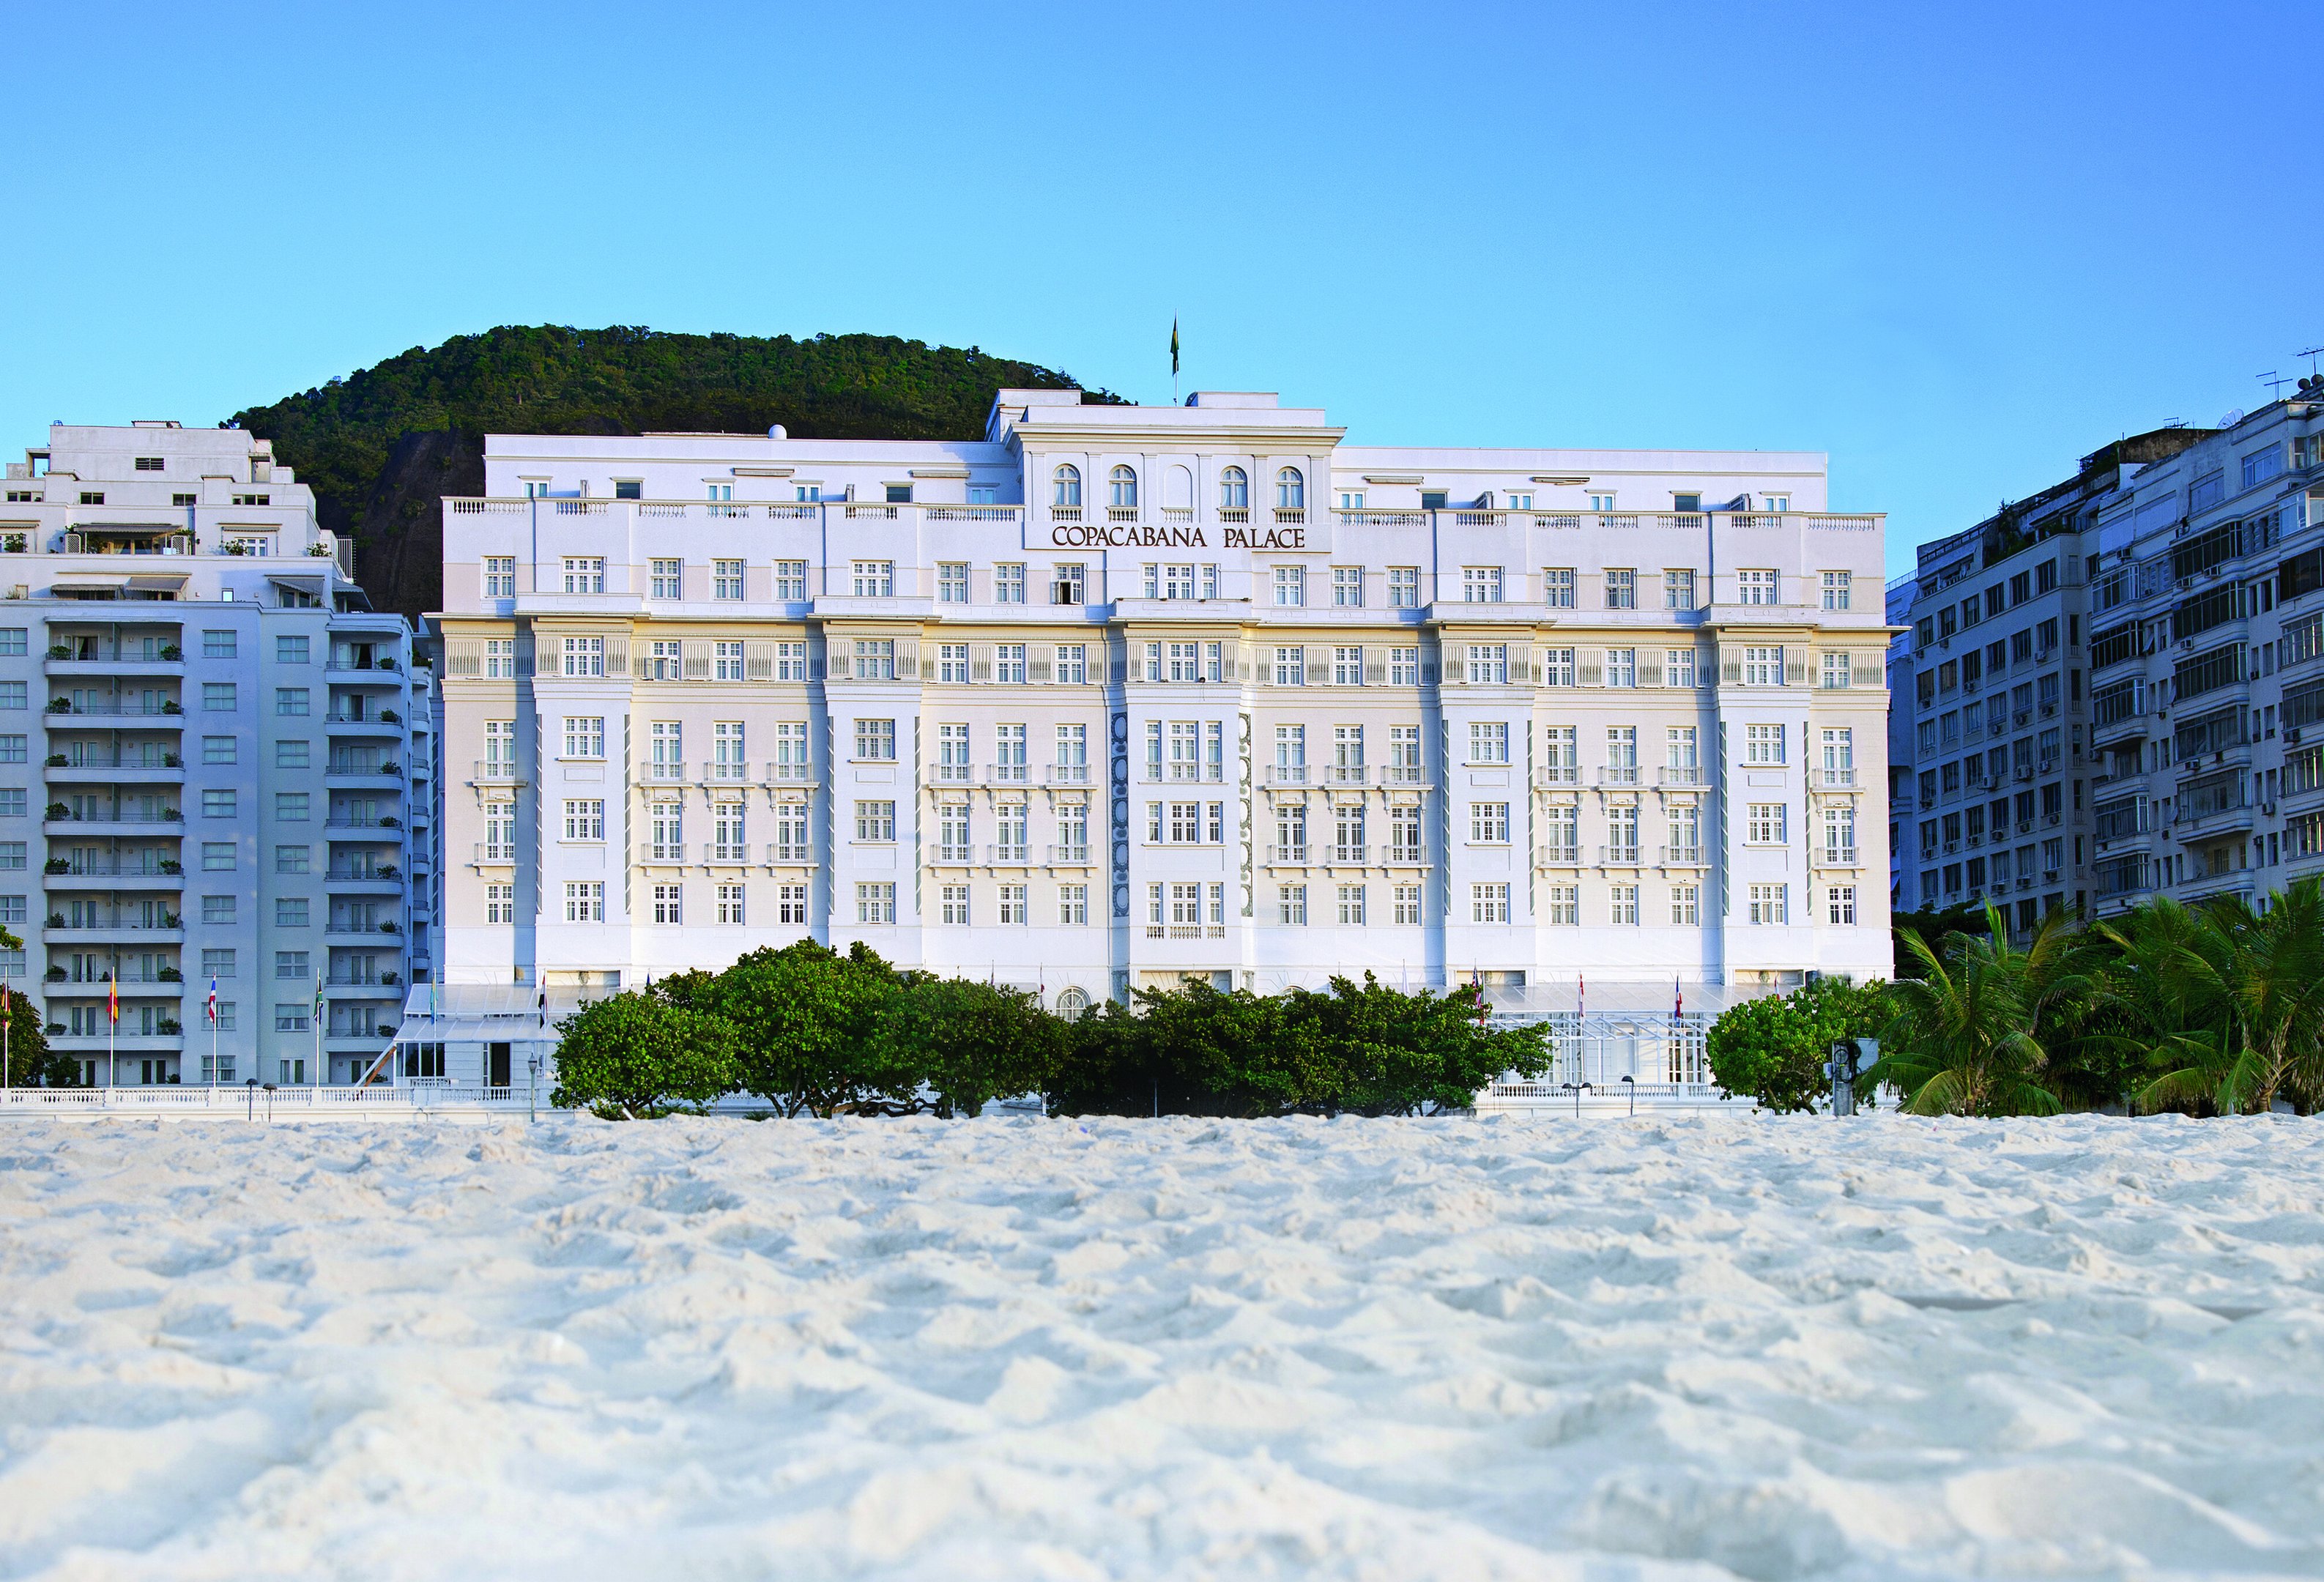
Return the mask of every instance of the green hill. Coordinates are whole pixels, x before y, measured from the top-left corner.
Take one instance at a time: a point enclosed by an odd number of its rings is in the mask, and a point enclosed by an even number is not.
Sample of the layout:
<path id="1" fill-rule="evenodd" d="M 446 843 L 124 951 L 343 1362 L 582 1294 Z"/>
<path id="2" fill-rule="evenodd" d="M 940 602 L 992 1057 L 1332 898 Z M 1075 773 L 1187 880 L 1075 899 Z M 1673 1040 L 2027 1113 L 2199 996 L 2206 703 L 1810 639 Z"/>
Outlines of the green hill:
<path id="1" fill-rule="evenodd" d="M 315 491 L 322 526 L 355 540 L 358 571 L 376 606 L 413 616 L 440 606 L 441 495 L 483 492 L 483 436 L 494 432 L 620 435 L 658 430 L 761 432 L 779 423 L 798 437 L 978 438 L 993 393 L 999 388 L 1063 388 L 1078 382 L 1058 370 L 965 350 L 865 334 L 805 338 L 668 334 L 626 326 L 595 330 L 509 326 L 410 351 L 318 388 L 235 413 L 235 424 L 273 441 L 275 455 Z"/>

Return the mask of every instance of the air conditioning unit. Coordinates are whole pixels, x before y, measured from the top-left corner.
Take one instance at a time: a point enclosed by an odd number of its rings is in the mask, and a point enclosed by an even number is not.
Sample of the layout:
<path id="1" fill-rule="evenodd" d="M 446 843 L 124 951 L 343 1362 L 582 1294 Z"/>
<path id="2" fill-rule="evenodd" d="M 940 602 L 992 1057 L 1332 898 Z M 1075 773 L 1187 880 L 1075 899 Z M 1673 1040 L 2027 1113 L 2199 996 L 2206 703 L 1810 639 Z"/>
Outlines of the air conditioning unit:
<path id="1" fill-rule="evenodd" d="M 2288 745 L 2299 745 L 2301 740 L 2301 732 L 2300 729 L 2295 728 L 2285 731 L 2284 739 Z"/>
<path id="2" fill-rule="evenodd" d="M 2192 577 L 2181 577 L 2176 580 L 2176 587 L 2182 591 L 2191 587 L 2194 580 Z"/>
<path id="3" fill-rule="evenodd" d="M 2275 804 L 2272 801 L 2264 801 L 2261 805 L 2261 812 L 2267 816 L 2273 816 L 2275 812 Z"/>
<path id="4" fill-rule="evenodd" d="M 2194 639 L 2190 638 L 2181 640 L 2181 645 L 2182 651 L 2191 652 L 2195 647 Z"/>

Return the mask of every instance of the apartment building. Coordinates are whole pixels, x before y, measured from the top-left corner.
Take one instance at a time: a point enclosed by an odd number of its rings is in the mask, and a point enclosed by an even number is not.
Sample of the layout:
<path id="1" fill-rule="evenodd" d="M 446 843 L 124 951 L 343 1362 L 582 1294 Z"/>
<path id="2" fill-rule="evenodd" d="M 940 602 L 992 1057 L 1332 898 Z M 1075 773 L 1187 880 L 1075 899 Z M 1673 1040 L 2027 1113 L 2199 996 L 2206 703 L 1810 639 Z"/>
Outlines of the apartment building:
<path id="1" fill-rule="evenodd" d="M 433 851 L 428 719 L 434 683 L 412 671 L 407 623 L 369 609 L 343 547 L 316 527 L 311 492 L 251 434 L 146 421 L 124 427 L 52 426 L 46 443 L 8 466 L 0 513 L 0 920 L 27 943 L 0 966 L 43 1009 L 51 1046 L 74 1054 L 90 1083 L 348 1081 L 390 1047 L 414 959 L 434 949 L 420 928 L 434 908 L 406 898 L 434 882 L 414 856 Z"/>
<path id="2" fill-rule="evenodd" d="M 2257 897 L 2315 867 L 2324 845 L 2301 792 L 2324 783 L 2324 759 L 2311 764 L 2298 736 L 2324 718 L 2324 679 L 2303 668 L 2324 648 L 2324 621 L 2313 596 L 2324 570 L 2324 488 L 2318 422 L 2324 390 L 2310 383 L 2296 396 L 2208 429 L 2173 428 L 2129 437 L 2085 458 L 2076 475 L 1970 530 L 1922 548 L 1910 615 L 1914 657 L 1896 702 L 1912 756 L 1893 771 L 1899 843 L 1897 903 L 1906 908 L 1998 901 L 2021 931 L 2060 906 L 2106 915 L 2161 892 L 2191 902 L 2225 891 Z"/>
<path id="3" fill-rule="evenodd" d="M 1476 980 L 1517 1007 L 1591 1010 L 1704 1008 L 1820 970 L 1874 973 L 1886 965 L 1881 519 L 1829 512 L 1821 455 L 1388 448 L 1350 446 L 1323 411 L 1212 391 L 1167 409 L 1091 403 L 1074 391 L 1007 391 L 978 442 L 825 441 L 770 436 L 491 437 L 485 498 L 445 502 L 444 736 L 462 748 L 446 770 L 446 980 L 404 1033 L 457 1081 L 518 1081 L 578 998 L 799 938 L 867 943 L 895 961 L 1021 983 L 1063 1011 L 1192 978 L 1266 990 L 1367 969 L 1415 987 Z"/>

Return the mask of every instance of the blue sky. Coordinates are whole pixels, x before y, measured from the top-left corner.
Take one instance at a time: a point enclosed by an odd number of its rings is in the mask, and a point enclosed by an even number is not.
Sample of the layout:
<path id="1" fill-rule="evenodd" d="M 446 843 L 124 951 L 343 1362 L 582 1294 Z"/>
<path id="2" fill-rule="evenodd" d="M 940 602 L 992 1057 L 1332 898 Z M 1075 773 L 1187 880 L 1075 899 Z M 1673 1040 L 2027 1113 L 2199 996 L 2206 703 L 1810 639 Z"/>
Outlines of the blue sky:
<path id="1" fill-rule="evenodd" d="M 1835 505 L 1891 512 L 1891 560 L 2070 472 L 2076 457 L 2121 433 L 2263 403 L 2260 370 L 2303 371 L 2324 330 L 2312 129 L 2324 95 L 2324 8 L 2313 5 L 1616 6 L 10 6 L 12 238 L 0 251 L 0 448 L 38 442 L 49 419 L 208 421 L 415 345 L 508 321 L 774 334 L 875 330 L 1039 360 L 1139 400 L 1167 400 L 1169 322 L 1182 321 L 1187 387 L 1269 389 L 1329 409 L 1358 442 L 1809 448 L 1831 453 Z"/>

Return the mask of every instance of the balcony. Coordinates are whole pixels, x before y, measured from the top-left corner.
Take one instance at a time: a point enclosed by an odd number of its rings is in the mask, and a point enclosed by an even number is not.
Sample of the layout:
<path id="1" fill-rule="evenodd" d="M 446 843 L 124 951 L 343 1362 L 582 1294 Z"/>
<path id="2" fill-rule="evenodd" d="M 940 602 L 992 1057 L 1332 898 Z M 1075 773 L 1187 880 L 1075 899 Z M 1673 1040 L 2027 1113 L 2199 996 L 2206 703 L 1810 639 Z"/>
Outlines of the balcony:
<path id="1" fill-rule="evenodd" d="M 184 878 L 181 867 L 174 861 L 164 863 L 125 860 L 97 859 L 83 860 L 52 858 L 44 871 L 43 887 L 51 890 L 81 890 L 105 888 L 183 889 Z"/>
<path id="2" fill-rule="evenodd" d="M 975 860 L 975 848 L 973 844 L 940 843 L 934 848 L 933 864 L 940 866 L 971 866 Z"/>
<path id="3" fill-rule="evenodd" d="M 376 998 L 401 987 L 401 975 L 390 970 L 368 974 L 333 974 L 324 980 L 325 994 L 330 998 Z"/>
<path id="4" fill-rule="evenodd" d="M 181 784 L 186 777 L 182 762 L 176 753 L 159 753 L 125 758 L 118 754 L 86 756 L 76 761 L 59 752 L 49 756 L 44 766 L 44 777 L 52 784 Z"/>
<path id="5" fill-rule="evenodd" d="M 1370 848 L 1364 844 L 1335 844 L 1322 848 L 1323 863 L 1327 866 L 1367 866 Z"/>
<path id="6" fill-rule="evenodd" d="M 1028 784 L 1029 780 L 1028 766 L 1021 761 L 1017 763 L 987 766 L 986 774 L 990 784 L 1001 786 Z"/>
<path id="7" fill-rule="evenodd" d="M 1085 867 L 1091 865 L 1091 847 L 1085 843 L 1068 845 L 1051 845 L 1046 849 L 1046 860 L 1050 866 L 1071 867 Z"/>
<path id="8" fill-rule="evenodd" d="M 516 764 L 499 760 L 474 761 L 471 780 L 472 785 L 519 786 L 526 783 Z"/>
<path id="9" fill-rule="evenodd" d="M 332 868 L 324 877 L 327 887 L 337 889 L 357 888 L 401 894 L 404 888 L 402 878 L 394 867 L 383 865 L 376 869 Z"/>
<path id="10" fill-rule="evenodd" d="M 331 840 L 368 840 L 392 842 L 401 842 L 404 833 L 401 819 L 392 815 L 362 819 L 336 816 L 325 820 L 325 828 Z"/>
<path id="11" fill-rule="evenodd" d="M 514 864 L 516 848 L 512 844 L 498 844 L 477 842 L 473 845 L 472 866 L 492 866 L 511 865 Z M 673 858 L 669 860 L 681 860 L 683 858 Z M 682 851 L 682 848 L 674 849 Z"/>
<path id="12" fill-rule="evenodd" d="M 764 783 L 770 786 L 787 786 L 804 785 L 811 782 L 814 777 L 813 766 L 808 763 L 770 762 L 764 765 Z"/>
<path id="13" fill-rule="evenodd" d="M 400 944 L 403 936 L 400 926 L 392 922 L 370 924 L 356 924 L 342 919 L 332 919 L 326 924 L 325 939 L 327 943 L 360 943 Z"/>
<path id="14" fill-rule="evenodd" d="M 173 916 L 167 925 L 148 925 L 132 922 L 69 924 L 59 914 L 52 914 L 42 933 L 43 943 L 68 946 L 126 945 L 143 948 L 182 943 L 185 935 L 180 921 Z"/>
<path id="15" fill-rule="evenodd" d="M 1296 765 L 1278 764 L 1268 767 L 1266 773 L 1266 784 L 1271 787 L 1303 787 L 1311 784 L 1309 767 L 1303 764 Z"/>
<path id="16" fill-rule="evenodd" d="M 1818 867 L 1854 869 L 1861 866 L 1858 858 L 1858 849 L 1854 846 L 1827 846 L 1814 850 L 1813 864 Z"/>
<path id="17" fill-rule="evenodd" d="M 327 732 L 333 736 L 401 736 L 403 728 L 401 719 L 392 713 L 363 717 L 337 713 L 325 715 Z"/>
<path id="18" fill-rule="evenodd" d="M 1699 845 L 1666 846 L 1658 849 L 1658 864 L 1666 867 L 1704 867 L 1702 848 Z"/>
<path id="19" fill-rule="evenodd" d="M 1825 768 L 1817 772 L 1819 785 L 1825 789 L 1852 789 L 1858 786 L 1857 771 L 1852 768 Z"/>
<path id="20" fill-rule="evenodd" d="M 90 644 L 77 648 L 60 643 L 49 648 L 43 673 L 54 677 L 158 676 L 182 677 L 186 670 L 181 653 L 172 645 L 161 647 L 152 655 L 121 651 L 109 645 Z"/>
<path id="21" fill-rule="evenodd" d="M 400 781 L 403 773 L 401 765 L 394 761 L 383 761 L 374 764 L 360 760 L 341 760 L 331 761 L 325 768 L 325 781 L 327 788 L 367 788 L 379 786 L 384 781 Z"/>
<path id="22" fill-rule="evenodd" d="M 1223 924 L 1148 924 L 1145 926 L 1145 937 L 1151 941 L 1170 940 L 1176 941 L 1222 940 L 1227 934 Z"/>
<path id="23" fill-rule="evenodd" d="M 703 762 L 698 767 L 698 782 L 707 784 L 746 784 L 749 780 L 749 766 L 747 761 L 738 759 L 731 761 Z"/>
<path id="24" fill-rule="evenodd" d="M 1640 770 L 1636 765 L 1610 765 L 1600 768 L 1597 783 L 1602 786 L 1633 786 L 1640 784 Z"/>
<path id="25" fill-rule="evenodd" d="M 1426 772 L 1423 766 L 1389 764 L 1381 769 L 1381 784 L 1385 786 L 1418 786 L 1425 783 Z"/>
<path id="26" fill-rule="evenodd" d="M 1536 784 L 1546 786 L 1559 785 L 1578 786 L 1581 782 L 1581 770 L 1577 765 L 1547 764 L 1541 767 L 1536 773 Z"/>
<path id="27" fill-rule="evenodd" d="M 705 864 L 733 865 L 748 864 L 751 860 L 751 845 L 747 842 L 704 842 L 701 860 Z"/>
<path id="28" fill-rule="evenodd" d="M 1640 848 L 1637 843 L 1625 844 L 1606 844 L 1598 848 L 1598 866 L 1631 867 L 1639 866 Z"/>
<path id="29" fill-rule="evenodd" d="M 1265 848 L 1267 864 L 1273 865 L 1304 866 L 1309 864 L 1311 847 L 1305 844 L 1289 845 L 1270 844 Z"/>
<path id="30" fill-rule="evenodd" d="M 173 972 L 169 976 L 124 976 L 116 985 L 120 998 L 182 998 L 186 989 L 182 975 Z M 51 997 L 103 997 L 108 991 L 108 981 L 103 977 L 77 979 L 62 976 L 63 969 L 52 966 L 42 986 Z"/>
<path id="31" fill-rule="evenodd" d="M 1536 849 L 1536 866 L 1542 867 L 1578 868 L 1580 864 L 1578 845 L 1543 845 Z"/>
<path id="32" fill-rule="evenodd" d="M 1360 763 L 1350 764 L 1341 763 L 1323 767 L 1324 784 L 1345 786 L 1362 786 L 1369 783 L 1368 767 Z"/>
<path id="33" fill-rule="evenodd" d="M 1379 865 L 1391 867 L 1427 867 L 1424 848 L 1418 845 L 1391 845 L 1376 849 Z"/>
<path id="34" fill-rule="evenodd" d="M 97 721 L 120 726 L 127 722 L 142 729 L 182 729 L 184 710 L 174 700 L 150 706 L 139 701 L 87 700 L 78 701 L 55 697 L 45 711 L 51 729 L 61 728 L 72 722 Z"/>
<path id="35" fill-rule="evenodd" d="M 42 831 L 51 839 L 73 839 L 124 838 L 175 840 L 184 836 L 182 812 L 174 808 L 116 810 L 109 814 L 72 815 L 60 803 L 47 808 Z"/>
<path id="36" fill-rule="evenodd" d="M 1086 786 L 1092 784 L 1090 765 L 1084 764 L 1055 764 L 1045 767 L 1045 774 L 1047 783 L 1054 786 Z"/>
<path id="37" fill-rule="evenodd" d="M 1665 786 L 1685 787 L 1702 787 L 1708 783 L 1703 770 L 1698 766 L 1663 767 L 1658 772 L 1659 784 Z"/>
<path id="38" fill-rule="evenodd" d="M 934 780 L 938 785 L 972 785 L 975 783 L 973 766 L 965 764 L 940 763 L 935 767 Z"/>
<path id="39" fill-rule="evenodd" d="M 772 842 L 766 845 L 764 861 L 770 865 L 793 866 L 810 866 L 815 861 L 811 846 L 804 843 Z"/>
<path id="40" fill-rule="evenodd" d="M 1030 861 L 1030 848 L 1025 843 L 1003 844 L 987 844 L 985 860 L 988 864 L 1000 865 L 1028 865 Z"/>

